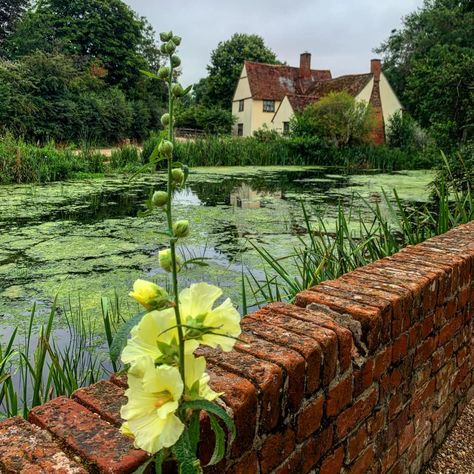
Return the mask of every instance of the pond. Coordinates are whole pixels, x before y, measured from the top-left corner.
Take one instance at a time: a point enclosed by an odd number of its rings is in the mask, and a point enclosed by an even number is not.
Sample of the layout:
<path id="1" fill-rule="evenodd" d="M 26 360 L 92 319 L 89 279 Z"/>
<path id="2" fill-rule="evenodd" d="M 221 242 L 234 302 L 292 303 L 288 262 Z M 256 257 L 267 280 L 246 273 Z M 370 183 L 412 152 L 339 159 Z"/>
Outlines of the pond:
<path id="1" fill-rule="evenodd" d="M 0 186 L 0 323 L 4 335 L 14 326 L 25 327 L 33 302 L 37 302 L 37 315 L 46 315 L 57 291 L 60 305 L 81 306 L 83 311 L 99 317 L 101 296 L 118 297 L 124 313 L 136 313 L 137 306 L 126 296 L 136 278 L 152 279 L 163 285 L 167 277 L 158 266 L 157 253 L 164 244 L 164 237 L 156 233 L 163 228 L 163 215 L 159 212 L 147 217 L 136 217 L 151 191 L 164 186 L 164 175 L 140 175 L 131 181 L 129 175 L 37 185 Z M 181 251 L 184 257 L 204 256 L 209 259 L 209 267 L 193 267 L 181 274 L 182 284 L 203 280 L 221 286 L 225 294 L 240 305 L 242 265 L 254 272 L 260 272 L 263 265 L 248 241 L 264 246 L 277 256 L 288 255 L 304 231 L 301 202 L 305 202 L 312 212 L 323 215 L 329 230 L 333 229 L 338 203 L 361 212 L 360 219 L 370 219 L 369 212 L 363 210 L 362 201 L 380 202 L 383 189 L 390 191 L 396 187 L 401 199 L 408 202 L 419 202 L 427 200 L 426 186 L 433 177 L 430 171 L 412 171 L 383 174 L 372 172 L 341 173 L 341 169 L 300 167 L 242 167 L 238 168 L 193 168 L 186 188 L 174 195 L 176 218 L 190 219 L 192 232 Z"/>

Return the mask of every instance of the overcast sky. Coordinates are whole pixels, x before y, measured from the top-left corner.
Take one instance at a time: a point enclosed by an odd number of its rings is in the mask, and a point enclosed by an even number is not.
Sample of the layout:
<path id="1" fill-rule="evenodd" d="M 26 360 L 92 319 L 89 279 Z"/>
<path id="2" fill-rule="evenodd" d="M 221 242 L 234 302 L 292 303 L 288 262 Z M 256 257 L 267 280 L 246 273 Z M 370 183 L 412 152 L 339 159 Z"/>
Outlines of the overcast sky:
<path id="1" fill-rule="evenodd" d="M 312 68 L 330 69 L 334 77 L 342 74 L 368 72 L 370 59 L 374 56 L 373 49 L 389 36 L 391 30 L 400 26 L 402 17 L 422 6 L 422 0 L 206 0 L 125 0 L 138 14 L 147 18 L 157 32 L 171 30 L 184 38 L 179 51 L 183 61 L 182 82 L 186 85 L 194 82 L 207 75 L 206 66 L 209 62 L 211 52 L 219 42 L 230 38 L 233 33 L 255 33 L 261 36 L 281 61 L 285 61 L 290 65 L 298 65 L 300 53 L 306 51 L 312 53 Z"/>

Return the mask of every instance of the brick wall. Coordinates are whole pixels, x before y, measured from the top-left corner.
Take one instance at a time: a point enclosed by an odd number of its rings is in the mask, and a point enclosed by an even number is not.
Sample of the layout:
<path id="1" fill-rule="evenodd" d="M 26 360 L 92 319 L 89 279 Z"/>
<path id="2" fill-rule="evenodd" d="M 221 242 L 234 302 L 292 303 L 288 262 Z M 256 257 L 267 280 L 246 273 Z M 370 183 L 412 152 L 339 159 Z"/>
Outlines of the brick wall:
<path id="1" fill-rule="evenodd" d="M 233 353 L 224 354 L 211 350 L 202 351 L 208 358 L 213 390 L 226 392 L 222 399 L 237 424 L 238 435 L 224 462 L 206 472 L 235 474 L 272 473 L 418 473 L 431 457 L 474 393 L 473 363 L 474 267 L 474 222 L 347 274 L 299 294 L 294 305 L 275 302 L 243 319 L 244 343 L 239 343 Z M 16 417 L 0 424 L 0 472 L 90 472 L 131 473 L 146 459 L 146 454 L 133 448 L 129 440 L 119 434 L 119 409 L 123 400 L 124 378 L 115 377 L 76 392 L 73 399 L 59 398 L 33 410 L 28 423 Z M 201 458 L 208 460 L 213 442 L 207 421 L 203 416 Z"/>

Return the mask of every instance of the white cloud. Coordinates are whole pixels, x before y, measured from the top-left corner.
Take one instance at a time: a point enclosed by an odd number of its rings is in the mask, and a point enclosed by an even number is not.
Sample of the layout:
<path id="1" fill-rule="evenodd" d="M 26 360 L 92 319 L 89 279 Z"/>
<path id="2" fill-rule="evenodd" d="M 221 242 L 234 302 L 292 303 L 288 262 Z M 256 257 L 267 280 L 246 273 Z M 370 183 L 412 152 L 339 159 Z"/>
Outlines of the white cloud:
<path id="1" fill-rule="evenodd" d="M 182 0 L 175 2 L 154 0 L 124 0 L 139 14 L 147 18 L 157 32 L 170 29 L 184 38 L 179 51 L 183 61 L 183 80 L 184 84 L 193 83 L 207 75 L 206 68 L 212 51 L 219 42 L 230 38 L 233 33 L 256 33 L 263 37 L 267 45 L 274 50 L 279 59 L 294 65 L 298 64 L 300 53 L 307 50 L 312 53 L 312 64 L 314 68 L 331 69 L 334 76 L 368 71 L 369 61 L 375 54 L 371 51 L 389 36 L 391 29 L 401 26 L 401 18 L 422 5 L 422 0 L 332 0 L 248 0 L 231 1 L 201 0 Z"/>

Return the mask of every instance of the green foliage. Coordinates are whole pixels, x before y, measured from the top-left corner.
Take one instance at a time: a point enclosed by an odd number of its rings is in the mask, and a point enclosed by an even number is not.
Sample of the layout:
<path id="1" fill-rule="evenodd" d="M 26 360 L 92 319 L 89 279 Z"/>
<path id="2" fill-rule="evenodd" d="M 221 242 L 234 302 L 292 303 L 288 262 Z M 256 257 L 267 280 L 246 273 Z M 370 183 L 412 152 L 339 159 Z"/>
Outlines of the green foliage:
<path id="1" fill-rule="evenodd" d="M 29 11 L 18 25 L 16 31 L 9 40 L 8 44 L 12 57 L 19 57 L 30 54 L 39 49 L 48 53 L 58 52 L 75 57 L 89 64 L 94 63 L 104 67 L 106 73 L 105 80 L 112 85 L 119 85 L 124 91 L 133 88 L 140 79 L 139 69 L 158 66 L 160 54 L 154 44 L 152 31 L 146 21 L 138 17 L 122 0 L 72 0 L 65 2 L 61 0 L 45 0 Z"/>
<path id="2" fill-rule="evenodd" d="M 295 125 L 293 122 L 293 135 L 298 134 L 314 136 L 320 137 L 323 141 L 337 148 L 344 146 L 362 144 L 368 142 L 375 123 L 372 109 L 370 105 L 354 100 L 356 99 L 346 92 L 333 92 L 305 108 L 302 112 L 297 114 L 296 120 L 301 121 L 302 125 Z"/>
<path id="3" fill-rule="evenodd" d="M 96 77 L 88 70 L 82 71 L 77 69 L 72 58 L 59 54 L 48 54 L 38 51 L 15 62 L 0 61 L 0 127 L 18 137 L 23 136 L 32 141 L 46 142 L 52 140 L 59 142 L 79 142 L 86 141 L 95 143 L 112 144 L 119 142 L 126 138 L 144 138 L 150 129 L 156 127 L 159 122 L 159 112 L 153 100 L 129 100 L 120 88 L 108 85 L 101 79 Z"/>
<path id="4" fill-rule="evenodd" d="M 125 146 L 118 149 L 115 149 L 112 151 L 110 163 L 112 169 L 119 169 L 124 170 L 128 169 L 132 170 L 140 168 L 142 164 L 142 159 L 140 151 L 137 147 L 133 146 Z"/>
<path id="5" fill-rule="evenodd" d="M 233 125 L 235 120 L 231 112 L 225 109 L 218 107 L 207 107 L 200 105 L 193 105 L 193 106 L 182 108 L 176 112 L 175 126 L 180 127 L 201 130 L 208 134 L 214 135 L 217 134 L 229 134 Z"/>
<path id="6" fill-rule="evenodd" d="M 344 274 L 381 258 L 392 255 L 408 245 L 417 244 L 435 235 L 441 234 L 462 223 L 466 223 L 474 218 L 474 195 L 468 190 L 461 193 L 449 193 L 444 183 L 440 182 L 435 187 L 432 202 L 423 205 L 407 206 L 399 198 L 395 189 L 392 197 L 384 192 L 383 203 L 388 210 L 388 215 L 382 212 L 379 204 L 365 203 L 365 210 L 372 213 L 373 221 L 369 224 L 358 216 L 359 209 L 340 205 L 334 234 L 329 233 L 324 217 L 319 211 L 311 216 L 303 206 L 307 234 L 300 237 L 300 243 L 289 256 L 275 257 L 270 252 L 258 245 L 253 245 L 266 265 L 265 275 L 263 279 L 251 274 L 245 279 L 246 299 L 251 296 L 253 305 L 259 305 L 278 300 L 292 301 L 296 294 L 321 282 L 338 278 Z M 359 228 L 353 226 L 359 221 Z"/>
<path id="7" fill-rule="evenodd" d="M 233 96 L 237 82 L 242 70 L 243 64 L 245 60 L 274 64 L 278 63 L 275 53 L 266 46 L 263 38 L 257 35 L 240 34 L 236 33 L 229 40 L 219 43 L 217 47 L 211 54 L 211 59 L 210 63 L 207 67 L 208 73 L 208 77 L 200 81 L 196 90 L 196 99 L 205 105 L 218 106 L 225 109 L 230 109 Z"/>
<path id="8" fill-rule="evenodd" d="M 0 57 L 5 53 L 3 50 L 5 41 L 15 30 L 18 22 L 25 12 L 29 4 L 29 0 L 0 0 Z"/>
<path id="9" fill-rule="evenodd" d="M 406 150 L 420 150 L 428 146 L 432 145 L 430 138 L 424 130 L 420 128 L 414 119 L 407 113 L 396 112 L 396 113 L 392 115 L 387 125 L 387 141 L 390 147 L 400 148 Z"/>
<path id="10" fill-rule="evenodd" d="M 27 418 L 30 409 L 60 395 L 69 396 L 80 387 L 87 386 L 101 380 L 107 375 L 104 366 L 105 359 L 101 357 L 98 349 L 103 342 L 94 336 L 94 330 L 83 314 L 81 308 L 73 309 L 70 305 L 59 312 L 54 301 L 45 324 L 38 327 L 38 316 L 34 305 L 31 312 L 26 335 L 20 339 L 16 329 L 5 344 L 0 340 L 0 417 L 22 416 Z M 62 314 L 63 332 L 62 337 L 69 341 L 63 347 L 55 342 L 55 332 L 58 328 L 57 321 L 60 312 Z M 111 304 L 112 319 L 118 318 Z"/>
<path id="11" fill-rule="evenodd" d="M 384 71 L 405 107 L 421 126 L 428 129 L 437 141 L 438 146 L 448 150 L 455 147 L 461 142 L 472 140 L 474 133 L 474 14 L 471 0 L 425 0 L 422 8 L 404 18 L 403 27 L 399 30 L 394 30 L 389 38 L 376 50 L 384 56 Z"/>
<path id="12" fill-rule="evenodd" d="M 262 132 L 255 137 L 211 137 L 176 143 L 175 151 L 178 160 L 187 162 L 190 166 L 228 166 L 307 165 L 340 166 L 351 168 L 375 168 L 385 170 L 431 168 L 439 157 L 421 151 L 416 153 L 398 149 L 393 149 L 383 146 L 360 145 L 351 147 L 337 148 L 328 145 L 315 136 L 288 138 L 271 136 Z M 143 155 L 145 162 L 153 145 L 159 139 L 155 138 L 149 143 L 145 143 Z"/>

